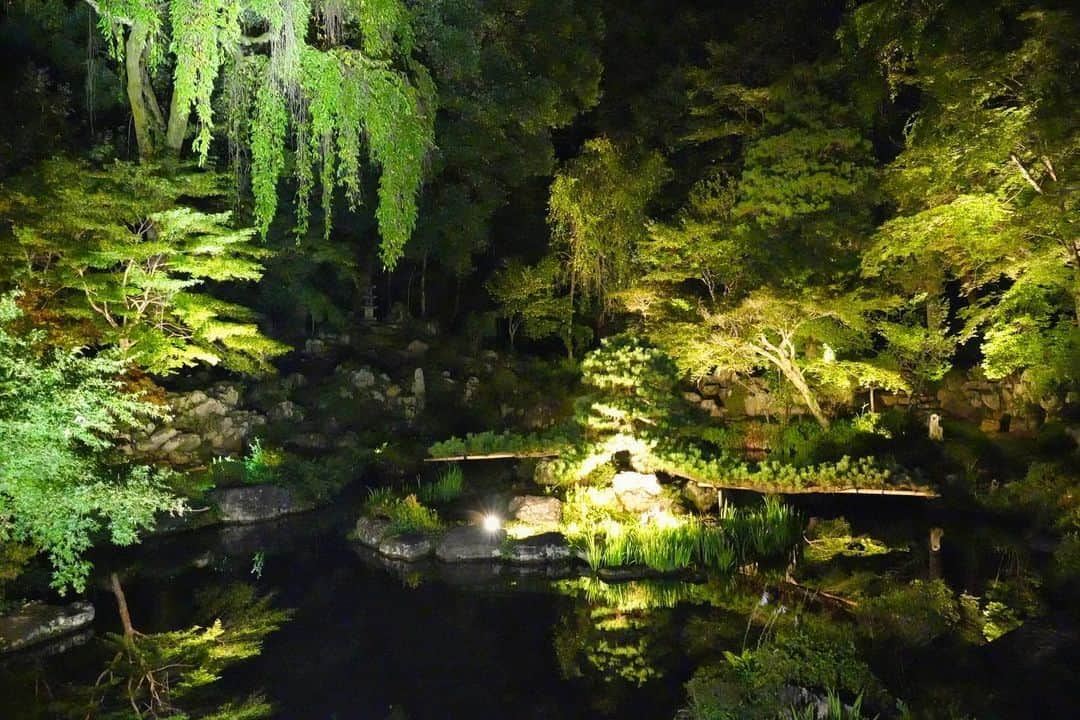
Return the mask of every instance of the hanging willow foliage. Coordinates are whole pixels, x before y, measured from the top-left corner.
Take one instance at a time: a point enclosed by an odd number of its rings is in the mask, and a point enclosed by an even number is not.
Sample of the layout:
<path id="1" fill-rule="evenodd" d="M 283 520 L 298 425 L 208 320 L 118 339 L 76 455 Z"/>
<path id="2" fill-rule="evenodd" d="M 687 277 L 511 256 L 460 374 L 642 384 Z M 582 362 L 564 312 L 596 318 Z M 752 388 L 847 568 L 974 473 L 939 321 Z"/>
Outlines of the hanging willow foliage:
<path id="1" fill-rule="evenodd" d="M 288 167 L 297 189 L 295 232 L 300 237 L 309 229 L 311 199 L 318 184 L 324 212 L 324 231 L 329 237 L 335 197 L 341 192 L 352 210 L 361 202 L 362 170 L 368 163 L 379 170 L 376 215 L 381 233 L 380 258 L 390 268 L 399 259 L 416 223 L 418 190 L 423 179 L 424 159 L 434 143 L 434 87 L 426 70 L 412 59 L 414 41 L 410 13 L 401 0 L 171 0 L 160 4 L 147 0 L 87 0 L 99 13 L 99 23 L 117 61 L 125 61 L 129 77 L 128 91 L 137 127 L 141 155 L 152 155 L 159 137 L 169 149 L 179 150 L 193 113 L 194 127 L 193 151 L 206 163 L 215 134 L 215 106 L 225 112 L 224 126 L 239 179 L 249 176 L 257 225 L 264 237 L 278 211 L 278 186 Z M 149 79 L 167 50 L 173 61 L 173 92 L 167 121 L 159 109 Z M 139 79 L 132 76 L 133 67 L 141 68 Z"/>

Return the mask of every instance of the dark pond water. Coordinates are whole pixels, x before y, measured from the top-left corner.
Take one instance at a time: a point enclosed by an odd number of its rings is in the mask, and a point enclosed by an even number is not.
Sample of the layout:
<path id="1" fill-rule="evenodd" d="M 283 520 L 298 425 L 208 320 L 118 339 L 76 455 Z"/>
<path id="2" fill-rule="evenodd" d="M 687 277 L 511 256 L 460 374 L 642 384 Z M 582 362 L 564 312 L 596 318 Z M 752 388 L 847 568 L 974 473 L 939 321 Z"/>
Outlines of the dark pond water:
<path id="1" fill-rule="evenodd" d="M 223 700 L 259 693 L 272 703 L 274 718 L 322 719 L 533 718 L 671 718 L 686 701 L 685 683 L 702 660 L 745 642 L 748 602 L 737 594 L 760 593 L 760 587 L 724 592 L 724 602 L 704 601 L 699 587 L 684 583 L 646 592 L 627 585 L 616 600 L 582 591 L 581 581 L 532 575 L 487 565 L 415 566 L 385 562 L 342 539 L 354 513 L 343 507 L 274 523 L 206 531 L 153 540 L 127 552 L 97 557 L 98 579 L 91 594 L 98 611 L 94 634 L 120 631 L 115 604 L 102 579 L 114 569 L 122 575 L 135 626 L 147 634 L 185 628 L 199 619 L 201 592 L 234 583 L 250 583 L 261 593 L 274 593 L 274 606 L 294 609 L 293 618 L 267 637 L 261 654 L 229 666 L 213 690 Z M 875 669 L 895 695 L 934 705 L 936 694 L 968 716 L 989 718 L 1078 717 L 1080 649 L 1037 634 L 1054 631 L 1052 620 L 1032 621 L 1029 634 L 975 647 L 947 638 L 903 658 L 872 658 Z M 928 553 L 927 531 L 947 519 L 925 502 L 806 498 L 799 501 L 804 515 L 847 515 L 854 528 L 909 547 L 906 552 L 881 558 L 836 562 L 829 572 L 874 574 L 891 583 L 942 576 L 956 592 L 982 593 L 992 578 L 1035 570 L 1038 562 L 1013 533 L 951 516 L 940 555 Z M 108 658 L 96 639 L 58 655 L 17 655 L 0 666 L 0 719 L 49 718 L 48 699 L 60 687 L 91 683 Z M 258 556 L 261 574 L 251 572 Z"/>
<path id="2" fill-rule="evenodd" d="M 133 620 L 140 631 L 149 633 L 183 628 L 195 621 L 199 592 L 238 580 L 275 594 L 274 604 L 296 611 L 291 620 L 266 639 L 262 654 L 227 669 L 217 689 L 225 699 L 260 692 L 275 705 L 275 718 L 345 719 L 350 718 L 508 718 L 671 717 L 683 698 L 682 684 L 691 670 L 677 655 L 666 656 L 661 678 L 643 685 L 593 678 L 566 679 L 555 651 L 555 636 L 561 619 L 573 610 L 574 599 L 551 591 L 549 579 L 505 576 L 480 566 L 461 567 L 441 576 L 401 577 L 343 539 L 341 524 L 309 515 L 281 522 L 193 534 L 149 542 L 127 556 L 125 589 Z M 0 719 L 47 717 L 43 679 L 52 684 L 93 681 L 105 659 L 91 640 L 60 655 L 44 658 L 19 657 L 0 670 L 9 676 L 0 701 Z M 102 586 L 92 594 L 98 613 L 95 634 L 121 630 L 113 598 Z M 31 664 L 39 671 L 37 688 L 17 676 Z M 255 552 L 264 553 L 262 577 L 250 573 Z"/>

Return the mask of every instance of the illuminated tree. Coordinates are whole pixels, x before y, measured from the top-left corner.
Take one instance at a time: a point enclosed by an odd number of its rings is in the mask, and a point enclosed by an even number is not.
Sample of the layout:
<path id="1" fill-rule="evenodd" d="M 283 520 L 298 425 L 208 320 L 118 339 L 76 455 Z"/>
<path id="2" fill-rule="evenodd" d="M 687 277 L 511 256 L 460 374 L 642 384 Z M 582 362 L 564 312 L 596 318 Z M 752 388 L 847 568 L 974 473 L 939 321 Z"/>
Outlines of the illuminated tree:
<path id="1" fill-rule="evenodd" d="M 268 369 L 269 359 L 287 348 L 259 333 L 252 310 L 207 293 L 208 283 L 253 282 L 262 277 L 262 260 L 269 252 L 253 242 L 253 231 L 233 229 L 229 212 L 210 213 L 195 209 L 195 205 L 219 200 L 226 192 L 222 175 L 189 169 L 165 169 L 153 164 L 116 163 L 101 170 L 65 159 L 44 162 L 38 171 L 20 179 L 0 196 L 0 210 L 11 223 L 12 242 L 0 253 L 13 277 L 28 291 L 24 303 L 39 319 L 49 319 L 72 336 L 68 342 L 116 346 L 121 360 L 163 375 L 197 363 L 218 364 L 249 373 Z"/>
<path id="2" fill-rule="evenodd" d="M 572 313 L 569 297 L 559 294 L 559 266 L 554 256 L 548 256 L 530 267 L 513 258 L 494 275 L 487 285 L 489 291 L 500 307 L 500 311 L 507 321 L 511 348 L 519 330 L 528 338 L 539 340 L 554 335 L 560 335 L 565 342 L 570 343 L 564 334 Z"/>
<path id="3" fill-rule="evenodd" d="M 234 163 L 249 166 L 258 228 L 265 235 L 278 207 L 278 182 L 285 172 L 287 146 L 295 148 L 290 166 L 297 186 L 296 233 L 303 235 L 310 219 L 309 202 L 317 182 L 321 187 L 325 232 L 329 235 L 335 190 L 342 190 L 352 208 L 360 201 L 362 163 L 368 161 L 381 168 L 376 212 L 382 237 L 381 258 L 386 266 L 393 267 L 416 223 L 417 199 L 424 159 L 433 142 L 433 89 L 426 72 L 413 60 L 414 38 L 408 9 L 398 0 L 166 0 L 86 0 L 94 8 L 114 59 L 124 65 L 127 95 L 141 158 L 148 159 L 164 151 L 180 153 L 194 112 L 194 152 L 205 162 L 217 125 L 224 124 Z M 166 111 L 158 99 L 155 81 L 169 67 L 172 92 Z M 225 112 L 223 124 L 214 110 L 218 95 Z"/>
<path id="4" fill-rule="evenodd" d="M 643 239 L 648 205 L 670 174 L 661 156 L 619 147 L 608 138 L 597 138 L 586 143 L 584 151 L 557 174 L 552 184 L 549 205 L 549 215 L 554 245 L 565 266 L 572 305 L 579 295 L 583 301 L 595 300 L 607 308 L 610 293 L 629 285 L 634 269 L 634 247 Z"/>
<path id="5" fill-rule="evenodd" d="M 885 186 L 899 213 L 879 228 L 863 260 L 864 274 L 909 297 L 924 313 L 906 316 L 917 331 L 954 346 L 978 337 L 988 378 L 1024 371 L 1038 392 L 1073 387 L 1080 381 L 1080 252 L 1075 225 L 1079 197 L 1070 178 L 1080 147 L 1075 123 L 1077 67 L 1072 58 L 1074 15 L 1066 11 L 1024 10 L 1005 3 L 980 4 L 977 14 L 957 3 L 906 6 L 873 1 L 854 10 L 843 36 L 852 54 L 878 70 L 879 91 L 892 97 L 917 89 L 921 106 L 906 128 L 904 148 L 887 170 Z"/>
<path id="6" fill-rule="evenodd" d="M 146 468 L 127 470 L 108 466 L 108 453 L 116 436 L 148 418 L 161 416 L 160 408 L 124 392 L 116 377 L 124 366 L 109 354 L 90 357 L 78 351 L 42 351 L 43 331 L 22 336 L 8 329 L 21 316 L 11 295 L 0 298 L 0 542 L 27 542 L 48 556 L 53 568 L 53 586 L 62 592 L 69 588 L 82 592 L 91 565 L 84 556 L 96 534 L 107 531 L 113 544 L 127 545 L 136 541 L 140 531 L 152 526 L 156 512 L 167 510 L 180 511 L 184 506 L 161 485 L 161 478 Z"/>

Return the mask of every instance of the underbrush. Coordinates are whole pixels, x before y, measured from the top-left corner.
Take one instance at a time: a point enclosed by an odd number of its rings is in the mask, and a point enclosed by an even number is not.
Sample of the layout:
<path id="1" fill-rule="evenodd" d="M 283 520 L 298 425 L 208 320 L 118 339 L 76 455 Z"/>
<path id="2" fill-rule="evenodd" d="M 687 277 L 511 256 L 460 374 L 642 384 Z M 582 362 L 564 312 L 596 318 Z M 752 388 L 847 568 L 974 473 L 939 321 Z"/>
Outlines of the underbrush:
<path id="1" fill-rule="evenodd" d="M 386 518 L 390 523 L 393 533 L 423 533 L 439 531 L 442 527 L 442 523 L 436 511 L 426 506 L 413 493 L 400 498 L 389 488 L 371 489 L 365 508 L 369 514 Z"/>

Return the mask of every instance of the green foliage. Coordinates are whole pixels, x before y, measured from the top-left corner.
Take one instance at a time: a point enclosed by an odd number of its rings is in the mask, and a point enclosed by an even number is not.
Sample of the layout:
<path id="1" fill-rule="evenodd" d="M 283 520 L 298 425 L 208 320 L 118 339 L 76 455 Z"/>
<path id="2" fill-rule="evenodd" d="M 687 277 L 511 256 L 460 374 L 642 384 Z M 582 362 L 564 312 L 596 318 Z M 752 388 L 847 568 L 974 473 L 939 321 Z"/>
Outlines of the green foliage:
<path id="1" fill-rule="evenodd" d="M 916 332 L 926 332 L 942 350 L 979 336 L 985 372 L 995 378 L 1027 370 L 1042 394 L 1075 387 L 1078 345 L 1077 246 L 1067 217 L 1076 212 L 1077 196 L 1062 168 L 1074 166 L 1078 147 L 1075 123 L 1062 120 L 1076 114 L 1076 98 L 1063 90 L 1077 81 L 1064 33 L 1076 24 L 1072 13 L 990 3 L 980 7 L 980 17 L 958 24 L 952 21 L 952 3 L 908 9 L 885 2 L 873 2 L 853 11 L 846 36 L 850 53 L 877 67 L 891 95 L 910 89 L 921 94 L 919 113 L 906 125 L 904 150 L 889 165 L 885 186 L 900 213 L 879 228 L 862 262 L 866 277 L 879 274 L 886 286 L 904 291 L 925 314 L 907 318 Z"/>
<path id="2" fill-rule="evenodd" d="M 860 698 L 864 693 L 878 699 L 884 695 L 881 685 L 860 655 L 851 625 L 817 618 L 806 613 L 797 615 L 783 606 L 777 606 L 771 610 L 765 607 L 760 639 L 755 647 L 744 647 L 741 653 L 726 651 L 724 663 L 700 667 L 687 685 L 691 716 L 698 720 L 727 720 L 731 718 L 790 718 L 790 698 L 784 688 L 795 687 L 822 689 L 828 688 Z"/>
<path id="3" fill-rule="evenodd" d="M 414 39 L 409 11 L 397 0 L 323 6 L 305 2 L 281 4 L 238 0 L 175 0 L 159 6 L 125 0 L 102 0 L 94 5 L 116 61 L 128 53 L 127 66 L 140 70 L 140 78 L 129 79 L 128 89 L 142 157 L 154 156 L 161 142 L 178 153 L 185 135 L 189 116 L 194 109 L 196 132 L 193 147 L 201 162 L 206 162 L 213 138 L 217 80 L 224 77 L 227 132 L 234 161 L 242 161 L 250 151 L 255 214 L 264 237 L 278 207 L 277 184 L 285 169 L 286 139 L 295 146 L 294 175 L 298 185 L 297 232 L 305 234 L 310 216 L 308 206 L 317 171 L 321 185 L 325 232 L 329 236 L 335 190 L 342 189 L 353 208 L 359 200 L 363 160 L 381 168 L 376 213 L 382 236 L 380 255 L 386 267 L 394 267 L 415 224 L 424 157 L 433 144 L 434 89 L 425 70 L 413 60 Z M 166 125 L 149 82 L 141 73 L 152 74 L 168 52 L 174 69 L 172 105 Z M 266 27 L 262 36 L 248 36 L 250 28 Z M 268 44 L 269 57 L 253 50 Z M 166 44 L 165 29 L 173 34 Z"/>
<path id="4" fill-rule="evenodd" d="M 425 182 L 416 232 L 406 252 L 423 266 L 436 262 L 454 277 L 463 278 L 473 271 L 472 255 L 492 245 L 495 213 L 528 194 L 537 180 L 551 177 L 556 163 L 551 129 L 569 126 L 580 113 L 594 106 L 600 97 L 602 20 L 600 7 L 578 0 L 446 0 L 436 3 L 421 3 L 413 8 L 417 47 L 438 89 L 438 113 L 435 119 L 438 144 L 431 153 L 429 180 Z M 524 333 L 531 338 L 555 334 L 539 319 L 544 315 L 558 321 L 569 302 L 553 302 Z"/>
<path id="5" fill-rule="evenodd" d="M 600 501 L 601 494 L 587 488 L 572 488 L 566 495 L 563 511 L 563 529 L 572 545 L 580 551 L 593 570 L 641 565 L 664 573 L 696 567 L 729 573 L 738 565 L 782 556 L 797 544 L 801 537 L 801 524 L 796 512 L 770 496 L 759 509 L 736 509 L 726 506 L 722 509 L 718 525 L 710 524 L 695 516 L 663 516 L 640 518 Z"/>
<path id="6" fill-rule="evenodd" d="M 129 636 L 109 634 L 105 642 L 116 652 L 96 684 L 76 695 L 85 695 L 85 699 L 71 704 L 81 717 L 114 717 L 113 712 L 125 717 L 134 709 L 136 717 L 187 717 L 181 707 L 199 707 L 207 688 L 218 682 L 227 667 L 260 654 L 264 638 L 290 619 L 292 612 L 273 607 L 273 596 L 257 596 L 252 585 L 234 584 L 198 597 L 200 624 L 186 629 L 149 634 L 136 633 Z M 271 709 L 265 700 L 257 696 L 224 705 L 206 717 L 235 719 L 265 717 Z"/>
<path id="7" fill-rule="evenodd" d="M 940 580 L 927 581 L 915 580 L 907 586 L 892 590 L 878 597 L 868 599 L 859 605 L 857 613 L 859 623 L 875 638 L 895 641 L 905 646 L 919 646 L 928 644 L 958 624 L 960 617 L 957 600 L 946 584 Z"/>
<path id="8" fill-rule="evenodd" d="M 455 500 L 462 494 L 464 487 L 464 474 L 460 466 L 453 463 L 441 471 L 437 480 L 432 483 L 421 483 L 418 488 L 417 494 L 420 500 L 425 503 L 443 504 Z"/>
<path id="9" fill-rule="evenodd" d="M 566 273 L 584 300 L 596 299 L 604 306 L 609 294 L 626 286 L 631 279 L 633 270 L 633 248 L 642 236 L 649 202 L 669 177 L 669 171 L 660 155 L 619 147 L 608 138 L 597 138 L 587 142 L 581 155 L 556 175 L 552 184 L 549 205 L 549 219 L 556 248 L 565 258 Z"/>
<path id="10" fill-rule="evenodd" d="M 254 438 L 249 445 L 248 451 L 243 460 L 244 473 L 243 478 L 244 482 L 250 484 L 264 484 L 271 483 L 278 479 L 283 458 L 282 453 L 273 449 L 264 447 L 260 439 Z"/>
<path id="11" fill-rule="evenodd" d="M 801 708 L 793 706 L 785 717 L 789 720 L 873 720 L 879 716 L 875 715 L 871 718 L 863 714 L 862 707 L 863 698 L 860 693 L 849 707 L 834 690 L 829 688 L 826 697 L 825 715 L 821 714 L 819 708 L 815 705 L 808 705 Z"/>
<path id="12" fill-rule="evenodd" d="M 414 492 L 403 497 L 389 488 L 370 489 L 368 499 L 365 504 L 366 511 L 371 514 L 387 518 L 391 524 L 391 528 L 394 533 L 426 533 L 438 531 L 443 527 L 436 511 L 423 505 Z"/>
<path id="13" fill-rule="evenodd" d="M 553 336 L 559 336 L 566 342 L 572 342 L 565 334 L 572 321 L 572 307 L 570 298 L 559 294 L 560 281 L 559 277 L 560 269 L 556 259 L 552 256 L 547 256 L 534 265 L 526 265 L 513 258 L 489 280 L 486 287 L 500 308 L 500 313 L 507 320 L 511 347 L 519 330 L 528 338 L 538 340 Z M 566 349 L 574 349 L 571 343 Z"/>
<path id="14" fill-rule="evenodd" d="M 627 335 L 620 335 L 603 340 L 600 347 L 587 355 L 581 363 L 582 383 L 588 394 L 580 400 L 585 409 L 582 421 L 589 436 L 597 437 L 612 433 L 627 433 L 654 428 L 659 424 L 675 422 L 680 410 L 677 391 L 678 372 L 674 364 L 665 354 Z"/>
<path id="15" fill-rule="evenodd" d="M 144 419 L 162 417 L 160 408 L 126 392 L 118 378 L 123 366 L 114 354 L 88 355 L 80 351 L 42 350 L 43 333 L 39 330 L 20 337 L 8 329 L 20 314 L 11 295 L 0 297 L 0 542 L 27 542 L 48 556 L 54 570 L 52 585 L 62 593 L 69 588 L 82 592 L 91 566 L 85 556 L 98 532 L 106 531 L 112 543 L 125 546 L 137 541 L 140 531 L 152 527 L 157 512 L 182 512 L 184 506 L 164 486 L 165 475 L 145 467 L 127 469 L 108 465 L 118 436 Z"/>
<path id="16" fill-rule="evenodd" d="M 163 375 L 197 363 L 220 364 L 246 373 L 269 369 L 268 360 L 287 348 L 261 334 L 250 309 L 222 300 L 206 290 L 210 283 L 249 282 L 259 280 L 267 251 L 252 243 L 252 231 L 232 228 L 230 213 L 206 213 L 195 207 L 219 201 L 224 192 L 220 175 L 145 164 L 115 163 L 100 170 L 61 157 L 43 163 L 37 172 L 16 181 L 0 195 L 0 208 L 11 222 L 12 240 L 1 253 L 13 280 L 27 290 L 25 302 L 35 318 L 52 321 L 74 335 L 66 344 L 85 342 L 119 347 L 122 360 Z"/>
<path id="17" fill-rule="evenodd" d="M 557 433 L 533 434 L 521 434 L 508 431 L 502 432 L 486 431 L 478 433 L 468 433 L 462 438 L 455 437 L 432 444 L 428 450 L 432 457 L 441 458 L 498 453 L 510 453 L 520 455 L 556 453 L 571 442 L 571 436 Z"/>

